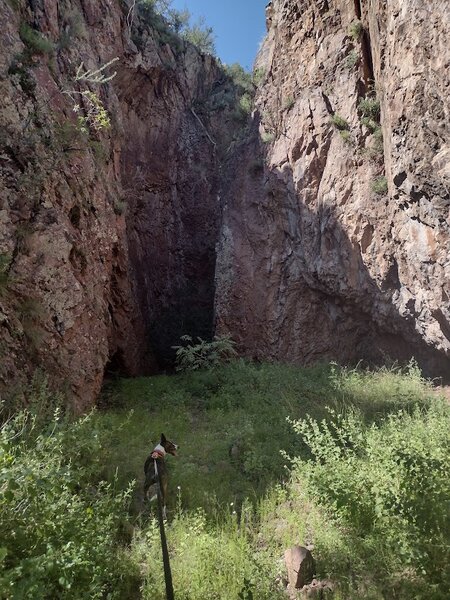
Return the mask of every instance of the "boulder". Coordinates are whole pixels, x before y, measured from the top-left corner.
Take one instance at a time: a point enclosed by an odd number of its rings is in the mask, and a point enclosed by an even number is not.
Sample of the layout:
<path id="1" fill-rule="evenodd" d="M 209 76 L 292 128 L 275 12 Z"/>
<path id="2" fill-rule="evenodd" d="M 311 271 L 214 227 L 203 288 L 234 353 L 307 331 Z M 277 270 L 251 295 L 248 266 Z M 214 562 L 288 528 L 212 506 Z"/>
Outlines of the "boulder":
<path id="1" fill-rule="evenodd" d="M 315 571 L 315 562 L 311 553 L 307 548 L 297 545 L 285 550 L 285 562 L 288 574 L 289 585 L 291 588 L 300 589 L 307 584 L 311 583 L 313 579 Z"/>

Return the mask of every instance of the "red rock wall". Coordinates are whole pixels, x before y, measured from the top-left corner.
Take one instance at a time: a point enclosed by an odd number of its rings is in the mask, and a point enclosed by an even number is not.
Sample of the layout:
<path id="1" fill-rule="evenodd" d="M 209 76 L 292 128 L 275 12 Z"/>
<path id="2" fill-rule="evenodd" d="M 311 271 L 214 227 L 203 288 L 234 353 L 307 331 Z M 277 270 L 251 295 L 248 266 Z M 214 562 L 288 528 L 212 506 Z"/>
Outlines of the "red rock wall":
<path id="1" fill-rule="evenodd" d="M 101 386 L 105 369 L 131 375 L 156 371 L 167 359 L 172 347 L 183 333 L 211 334 L 213 319 L 215 246 L 219 229 L 217 152 L 233 133 L 224 111 L 218 110 L 209 118 L 201 104 L 229 85 L 213 59 L 200 55 L 194 48 L 153 29 L 134 13 L 132 30 L 127 21 L 128 5 L 118 0 L 0 1 L 0 16 L 3 27 L 0 35 L 1 153 L 0 255 L 8 262 L 8 281 L 0 288 L 0 385 L 10 396 L 14 386 L 20 398 L 22 387 L 37 368 L 46 372 L 52 383 L 67 390 L 77 411 L 91 406 Z M 108 85 L 90 87 L 98 92 L 111 118 L 111 130 L 80 134 L 74 102 L 66 92 L 78 88 L 73 78 L 79 65 L 94 70 L 116 56 L 117 75 Z M 34 51 L 25 59 L 27 48 L 19 32 L 24 23 L 44 33 L 54 51 Z"/>
<path id="2" fill-rule="evenodd" d="M 257 98 L 253 138 L 242 144 L 231 167 L 236 176 L 225 199 L 223 230 L 218 260 L 216 308 L 218 331 L 232 333 L 243 353 L 254 358 L 309 363 L 323 359 L 385 361 L 387 357 L 404 360 L 414 355 L 428 375 L 441 376 L 450 375 L 449 245 L 448 98 L 448 51 L 444 46 L 448 33 L 446 2 L 317 0 L 274 0 L 267 8 L 268 33 L 256 63 L 263 80 Z M 376 136 L 362 122 L 359 100 L 372 94 L 380 99 L 383 146 L 376 151 Z M 387 192 L 373 192 L 374 180 L 386 176 Z M 361 37 L 351 35 L 352 24 L 360 18 L 364 27 Z M 336 114 L 344 120 L 341 132 L 331 121 Z"/>

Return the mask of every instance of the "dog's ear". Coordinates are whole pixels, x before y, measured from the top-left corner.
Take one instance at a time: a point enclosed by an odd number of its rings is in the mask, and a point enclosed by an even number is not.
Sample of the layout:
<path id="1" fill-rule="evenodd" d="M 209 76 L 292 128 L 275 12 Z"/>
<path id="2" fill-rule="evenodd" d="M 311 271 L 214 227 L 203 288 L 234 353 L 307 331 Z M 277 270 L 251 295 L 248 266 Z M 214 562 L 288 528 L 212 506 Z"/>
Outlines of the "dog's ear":
<path id="1" fill-rule="evenodd" d="M 161 436 L 161 440 L 160 443 L 163 444 L 166 442 L 166 438 L 164 434 L 162 432 Z"/>

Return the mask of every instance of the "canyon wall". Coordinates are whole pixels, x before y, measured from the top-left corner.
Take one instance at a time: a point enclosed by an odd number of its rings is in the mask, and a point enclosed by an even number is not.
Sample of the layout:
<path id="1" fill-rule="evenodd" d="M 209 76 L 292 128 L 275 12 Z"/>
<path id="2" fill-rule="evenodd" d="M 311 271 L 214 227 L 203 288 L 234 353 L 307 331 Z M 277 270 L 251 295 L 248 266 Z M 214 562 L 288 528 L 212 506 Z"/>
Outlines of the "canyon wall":
<path id="1" fill-rule="evenodd" d="M 221 98 L 232 95 L 231 85 L 212 57 L 201 55 L 194 46 L 173 35 L 151 11 L 130 10 L 134 3 L 108 0 L 0 0 L 0 16 L 3 27 L 0 35 L 1 143 L 0 160 L 1 190 L 0 221 L 0 385 L 8 396 L 22 397 L 25 384 L 38 368 L 71 397 L 75 411 L 91 406 L 100 389 L 105 371 L 131 375 L 154 372 L 164 365 L 182 334 L 212 335 L 214 291 L 215 247 L 220 227 L 218 155 L 233 133 L 229 107 Z M 118 56 L 118 60 L 99 75 L 116 76 L 104 85 L 75 77 L 99 68 Z M 102 106 L 110 117 L 111 127 L 102 127 Z M 85 91 L 96 93 L 101 105 L 91 98 Z"/>
<path id="2" fill-rule="evenodd" d="M 254 127 L 251 136 L 242 143 L 229 168 L 235 175 L 224 195 L 225 206 L 217 272 L 216 318 L 218 331 L 232 334 L 243 354 L 256 359 L 309 363 L 322 359 L 382 361 L 415 357 L 428 376 L 450 377 L 450 366 L 449 130 L 449 53 L 445 46 L 449 31 L 449 13 L 446 1 L 392 0 L 273 0 L 266 9 L 268 33 L 255 64 L 262 82 L 257 95 Z"/>
<path id="3" fill-rule="evenodd" d="M 306 364 L 321 360 L 384 362 L 415 357 L 428 376 L 444 377 L 450 374 L 448 72 L 448 14 L 445 1 L 273 0 L 266 9 L 268 33 L 258 56 L 254 78 L 258 83 L 253 115 L 247 119 L 236 103 L 240 93 L 218 63 L 175 35 L 152 11 L 127 0 L 0 0 L 0 88 L 3 100 L 0 110 L 0 383 L 2 394 L 19 402 L 31 376 L 41 370 L 70 397 L 74 410 L 83 411 L 95 402 L 105 374 L 135 375 L 156 372 L 173 364 L 173 347 L 183 334 L 206 337 L 230 332 L 244 357 Z M 105 70 L 92 77 L 85 76 L 116 58 Z M 95 78 L 116 74 L 103 84 Z"/>

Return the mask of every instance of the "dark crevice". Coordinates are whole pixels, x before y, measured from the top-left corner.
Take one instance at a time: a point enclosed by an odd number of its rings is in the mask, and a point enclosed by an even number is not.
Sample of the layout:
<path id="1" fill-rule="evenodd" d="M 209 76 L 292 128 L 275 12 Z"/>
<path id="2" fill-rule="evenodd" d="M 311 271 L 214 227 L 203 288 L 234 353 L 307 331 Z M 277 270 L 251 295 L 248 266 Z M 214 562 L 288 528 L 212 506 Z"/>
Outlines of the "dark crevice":
<path id="1" fill-rule="evenodd" d="M 357 18 L 360 20 L 362 15 L 361 4 L 360 0 L 354 0 L 355 12 Z"/>
<path id="2" fill-rule="evenodd" d="M 105 366 L 104 373 L 104 379 L 109 379 L 117 377 L 126 376 L 128 373 L 125 364 L 123 352 L 121 349 L 117 349 L 112 355 L 109 360 Z"/>
<path id="3" fill-rule="evenodd" d="M 374 87 L 374 73 L 373 60 L 370 40 L 370 36 L 367 23 L 363 23 L 364 27 L 362 31 L 360 40 L 361 46 L 362 58 L 363 76 L 365 88 L 365 94 L 369 88 Z M 354 0 L 355 17 L 360 21 L 363 21 L 363 13 L 361 0 Z"/>
<path id="4" fill-rule="evenodd" d="M 372 89 L 375 83 L 374 74 L 373 60 L 369 32 L 367 28 L 364 28 L 361 39 L 361 47 L 363 59 L 363 73 L 366 90 Z"/>
<path id="5" fill-rule="evenodd" d="M 398 263 L 394 258 L 393 261 L 387 273 L 384 281 L 382 284 L 382 291 L 395 290 L 400 290 L 401 286 L 399 278 Z"/>

